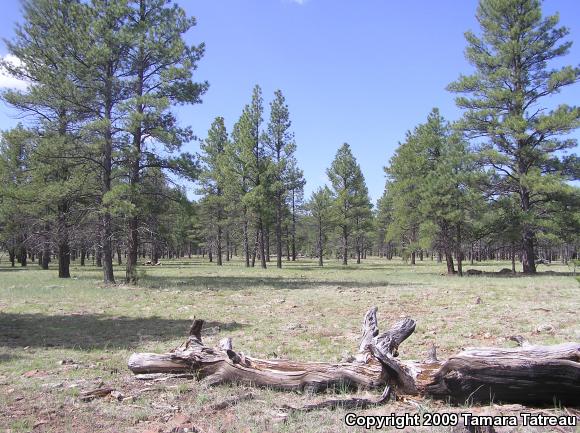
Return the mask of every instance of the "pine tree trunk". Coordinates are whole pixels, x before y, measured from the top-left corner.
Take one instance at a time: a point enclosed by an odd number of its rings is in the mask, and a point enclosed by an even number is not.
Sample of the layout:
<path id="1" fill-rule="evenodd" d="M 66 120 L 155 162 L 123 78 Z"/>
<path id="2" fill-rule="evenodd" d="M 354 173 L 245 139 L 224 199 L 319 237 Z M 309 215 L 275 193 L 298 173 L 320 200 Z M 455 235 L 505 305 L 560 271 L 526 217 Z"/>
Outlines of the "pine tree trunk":
<path id="1" fill-rule="evenodd" d="M 153 241 L 152 243 L 151 260 L 153 264 L 157 264 L 159 260 L 160 256 L 159 246 L 158 245 L 156 241 Z"/>
<path id="2" fill-rule="evenodd" d="M 223 265 L 222 258 L 222 229 L 220 225 L 218 223 L 217 234 L 216 247 L 217 263 L 218 267 Z"/>
<path id="3" fill-rule="evenodd" d="M 324 254 L 323 247 L 323 238 L 322 225 L 323 223 L 321 218 L 319 218 L 318 225 L 318 254 L 319 258 L 318 262 L 320 267 L 323 267 L 323 252 Z"/>
<path id="4" fill-rule="evenodd" d="M 100 248 L 98 248 L 95 254 L 96 264 L 97 267 L 102 267 L 102 252 Z"/>
<path id="5" fill-rule="evenodd" d="M 296 219 L 295 198 L 295 192 L 296 191 L 292 190 L 292 226 L 291 239 L 292 257 L 292 261 L 296 261 Z"/>
<path id="6" fill-rule="evenodd" d="M 246 212 L 244 209 L 244 214 L 243 235 L 243 241 L 244 245 L 243 246 L 244 250 L 245 262 L 245 267 L 250 267 L 249 248 L 249 243 L 248 222 L 246 216 Z"/>
<path id="7" fill-rule="evenodd" d="M 264 229 L 264 233 L 265 251 L 265 256 L 266 262 L 270 262 L 270 230 L 271 229 L 268 228 Z"/>
<path id="8" fill-rule="evenodd" d="M 231 245 L 230 244 L 229 230 L 226 230 L 225 236 L 226 250 L 226 262 L 229 262 L 230 260 Z"/>
<path id="9" fill-rule="evenodd" d="M 470 264 L 473 265 L 474 265 L 474 246 L 473 241 L 470 246 Z"/>
<path id="10" fill-rule="evenodd" d="M 129 284 L 137 284 L 137 269 L 139 242 L 139 216 L 136 214 L 129 218 L 127 238 L 127 248 L 128 252 L 126 261 L 125 278 L 125 282 Z M 140 119 L 133 130 L 132 153 L 130 156 L 130 177 L 129 181 L 131 188 L 131 201 L 136 204 L 137 187 L 140 182 L 140 175 L 142 147 L 142 121 Z M 135 83 L 137 97 L 141 98 L 143 94 L 144 77 L 145 71 L 143 41 L 140 41 L 137 62 L 137 79 Z M 139 20 L 143 23 L 146 19 L 145 12 L 145 2 L 140 0 L 140 13 Z M 137 109 L 139 120 L 144 110 L 143 102 L 138 102 Z"/>
<path id="11" fill-rule="evenodd" d="M 84 247 L 85 246 L 81 247 L 80 260 L 80 266 L 85 266 L 86 255 L 86 251 Z"/>
<path id="12" fill-rule="evenodd" d="M 58 244 L 59 278 L 70 278 L 70 250 L 68 228 L 66 224 L 65 216 L 68 211 L 68 205 L 65 203 L 60 203 L 58 207 L 59 214 L 58 225 Z"/>
<path id="13" fill-rule="evenodd" d="M 259 237 L 259 241 L 261 264 L 261 266 L 264 270 L 267 267 L 265 253 L 265 249 L 264 240 L 265 242 L 264 229 L 262 219 L 263 218 L 259 217 L 259 225 L 258 229 Z"/>
<path id="14" fill-rule="evenodd" d="M 58 251 L 59 271 L 58 278 L 70 278 L 70 249 L 68 239 L 59 240 Z"/>
<path id="15" fill-rule="evenodd" d="M 447 250 L 445 252 L 445 257 L 447 269 L 447 274 L 450 275 L 454 275 L 455 273 L 453 258 L 451 251 Z"/>
<path id="16" fill-rule="evenodd" d="M 287 261 L 290 261 L 291 259 L 290 246 L 290 239 L 288 226 L 286 226 L 286 253 Z"/>
<path id="17" fill-rule="evenodd" d="M 137 264 L 138 260 L 139 238 L 138 227 L 139 221 L 137 216 L 134 216 L 129 219 L 128 227 L 127 246 L 128 253 L 126 261 L 125 280 L 127 284 L 137 284 Z M 139 175 L 137 169 L 137 177 Z"/>
<path id="18" fill-rule="evenodd" d="M 113 270 L 112 236 L 112 218 L 110 212 L 105 211 L 102 219 L 103 227 L 101 238 L 102 250 L 102 254 L 103 280 L 105 284 L 114 284 L 115 282 Z"/>
<path id="19" fill-rule="evenodd" d="M 275 229 L 276 235 L 276 250 L 277 264 L 277 268 L 282 268 L 282 199 L 279 194 L 277 198 L 276 209 L 276 225 Z"/>
<path id="20" fill-rule="evenodd" d="M 11 264 L 11 267 L 15 267 L 15 258 L 16 254 L 15 253 L 15 249 L 13 248 L 9 248 L 9 260 Z"/>
<path id="21" fill-rule="evenodd" d="M 48 270 L 49 266 L 50 254 L 50 242 L 49 238 L 50 228 L 50 224 L 46 222 L 44 229 L 43 239 L 42 246 L 42 251 L 40 255 L 42 257 L 39 261 L 42 270 Z"/>
<path id="22" fill-rule="evenodd" d="M 536 270 L 534 246 L 534 233 L 528 225 L 524 222 L 522 234 L 522 258 L 523 274 L 535 274 Z M 522 186 L 520 194 L 521 206 L 522 210 L 526 213 L 530 211 L 530 195 L 528 189 Z"/>
<path id="23" fill-rule="evenodd" d="M 255 262 L 258 249 L 259 239 L 260 234 L 260 230 L 258 228 L 256 231 L 256 236 L 252 253 L 251 267 L 255 267 Z"/>
<path id="24" fill-rule="evenodd" d="M 343 234 L 342 238 L 343 242 L 343 260 L 342 264 L 347 266 L 348 262 L 348 228 L 345 226 L 343 226 Z"/>
<path id="25" fill-rule="evenodd" d="M 457 250 L 456 255 L 457 260 L 458 272 L 459 276 L 463 276 L 462 263 L 462 247 L 461 227 L 459 222 L 456 226 L 457 236 Z"/>
<path id="26" fill-rule="evenodd" d="M 416 263 L 416 251 L 412 251 L 411 256 L 411 265 L 415 265 Z"/>
<path id="27" fill-rule="evenodd" d="M 25 245 L 23 244 L 21 244 L 20 249 L 20 263 L 22 267 L 26 267 L 27 265 L 27 250 Z"/>
<path id="28" fill-rule="evenodd" d="M 50 255 L 50 244 L 48 240 L 49 239 L 46 239 L 43 244 L 43 250 L 41 255 L 42 257 L 41 263 L 41 267 L 44 271 L 49 269 Z"/>
<path id="29" fill-rule="evenodd" d="M 113 61 L 108 61 L 107 66 L 105 88 L 104 116 L 105 124 L 104 138 L 101 151 L 101 175 L 102 179 L 101 192 L 101 205 L 102 199 L 111 189 L 113 135 L 112 130 L 113 88 L 112 90 L 113 68 Z M 106 205 L 101 217 L 101 237 L 103 269 L 103 280 L 105 284 L 115 284 L 113 269 L 112 238 L 112 217 Z"/>

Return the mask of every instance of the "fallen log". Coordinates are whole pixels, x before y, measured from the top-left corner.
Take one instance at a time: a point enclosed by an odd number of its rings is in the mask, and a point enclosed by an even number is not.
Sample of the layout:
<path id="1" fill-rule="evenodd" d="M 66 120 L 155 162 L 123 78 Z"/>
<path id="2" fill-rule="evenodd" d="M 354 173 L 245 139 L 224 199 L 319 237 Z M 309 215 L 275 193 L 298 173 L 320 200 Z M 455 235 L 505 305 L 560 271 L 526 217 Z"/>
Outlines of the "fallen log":
<path id="1" fill-rule="evenodd" d="M 477 402 L 508 402 L 532 404 L 559 404 L 580 406 L 580 343 L 569 343 L 551 346 L 536 346 L 528 344 L 515 348 L 471 348 L 453 356 L 444 362 L 438 360 L 433 346 L 424 362 L 397 360 L 399 346 L 415 331 L 415 321 L 407 318 L 398 322 L 386 332 L 380 333 L 376 316 L 377 308 L 373 307 L 365 314 L 358 352 L 351 362 L 334 363 L 320 362 L 297 362 L 283 359 L 265 360 L 250 357 L 233 350 L 232 340 L 226 337 L 214 348 L 204 346 L 201 336 L 203 320 L 194 320 L 187 341 L 172 351 L 164 354 L 136 353 L 129 358 L 128 367 L 135 374 L 167 373 L 176 374 L 192 374 L 209 385 L 225 383 L 237 383 L 288 390 L 306 390 L 317 392 L 333 387 L 374 389 L 392 386 L 398 394 L 419 395 L 448 400 L 461 404 Z"/>
<path id="2" fill-rule="evenodd" d="M 383 366 L 370 354 L 369 345 L 374 344 L 391 353 L 395 353 L 399 345 L 414 331 L 415 321 L 405 318 L 388 331 L 380 335 L 376 323 L 376 307 L 367 312 L 363 326 L 363 343 L 355 361 L 351 363 L 295 362 L 283 359 L 271 360 L 256 359 L 234 351 L 232 347 L 232 341 L 228 338 L 221 340 L 216 349 L 203 345 L 201 337 L 203 320 L 195 320 L 191 328 L 187 341 L 167 354 L 137 353 L 130 357 L 128 365 L 130 370 L 137 374 L 164 373 L 195 373 L 197 378 L 211 385 L 230 382 L 244 383 L 255 386 L 269 387 L 286 390 L 306 390 L 314 392 L 322 391 L 330 387 L 365 388 L 385 387 L 387 378 L 383 372 Z"/>

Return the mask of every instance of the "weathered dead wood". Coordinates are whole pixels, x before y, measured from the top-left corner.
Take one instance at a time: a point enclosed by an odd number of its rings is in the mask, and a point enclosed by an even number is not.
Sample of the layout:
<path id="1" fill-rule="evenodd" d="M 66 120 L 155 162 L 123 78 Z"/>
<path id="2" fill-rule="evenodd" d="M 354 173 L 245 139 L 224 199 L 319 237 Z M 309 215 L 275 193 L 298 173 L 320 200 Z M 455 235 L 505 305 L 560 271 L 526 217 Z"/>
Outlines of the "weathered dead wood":
<path id="1" fill-rule="evenodd" d="M 107 387 L 100 387 L 95 389 L 87 391 L 81 393 L 79 397 L 81 401 L 87 402 L 97 398 L 105 397 L 111 394 L 114 390 L 113 388 Z"/>
<path id="2" fill-rule="evenodd" d="M 381 366 L 369 356 L 366 363 L 295 362 L 287 360 L 264 360 L 248 357 L 233 350 L 231 340 L 222 340 L 217 348 L 210 348 L 203 345 L 201 339 L 202 320 L 196 320 L 192 326 L 192 332 L 187 341 L 170 353 L 162 354 L 141 353 L 132 355 L 129 361 L 129 367 L 135 374 L 148 373 L 187 373 L 195 372 L 196 376 L 211 386 L 227 382 L 236 382 L 288 390 L 304 390 L 319 391 L 336 386 L 374 388 L 386 385 Z"/>
<path id="3" fill-rule="evenodd" d="M 474 401 L 489 401 L 512 402 L 531 404 L 551 404 L 558 403 L 575 406 L 580 405 L 580 343 L 566 343 L 552 346 L 538 346 L 526 345 L 516 348 L 475 348 L 466 350 L 452 357 L 425 383 L 421 384 L 423 393 L 440 398 L 450 398 L 457 402 Z"/>
<path id="4" fill-rule="evenodd" d="M 459 402 L 506 402 L 551 404 L 555 401 L 570 405 L 580 405 L 580 344 L 574 343 L 552 346 L 534 346 L 527 344 L 514 349 L 482 348 L 466 350 L 444 362 L 438 361 L 433 346 L 424 362 L 401 361 L 396 358 L 400 344 L 412 334 L 415 328 L 415 320 L 402 319 L 386 332 L 380 334 L 374 306 L 365 314 L 359 351 L 352 362 L 335 363 L 317 362 L 296 362 L 282 359 L 270 360 L 256 359 L 234 351 L 231 339 L 222 339 L 216 348 L 204 346 L 201 339 L 203 321 L 197 320 L 193 323 L 188 341 L 167 354 L 136 353 L 129 360 L 129 368 L 136 374 L 151 373 L 193 374 L 209 385 L 233 382 L 285 390 L 301 390 L 320 391 L 335 386 L 370 389 L 392 385 L 401 394 L 429 396 Z M 321 403 L 330 407 L 339 403 L 330 401 Z"/>
<path id="5" fill-rule="evenodd" d="M 309 404 L 299 407 L 284 405 L 281 408 L 290 412 L 307 412 L 324 409 L 335 409 L 339 408 L 344 410 L 357 409 L 362 410 L 367 408 L 385 404 L 391 397 L 393 393 L 391 387 L 387 385 L 379 398 L 375 399 L 358 398 L 340 399 L 331 399 L 316 403 Z"/>
<path id="6" fill-rule="evenodd" d="M 253 393 L 249 392 L 244 394 L 238 395 L 227 399 L 221 402 L 211 405 L 207 407 L 208 410 L 213 411 L 223 410 L 229 408 L 238 404 L 244 401 L 252 400 L 256 397 Z"/>

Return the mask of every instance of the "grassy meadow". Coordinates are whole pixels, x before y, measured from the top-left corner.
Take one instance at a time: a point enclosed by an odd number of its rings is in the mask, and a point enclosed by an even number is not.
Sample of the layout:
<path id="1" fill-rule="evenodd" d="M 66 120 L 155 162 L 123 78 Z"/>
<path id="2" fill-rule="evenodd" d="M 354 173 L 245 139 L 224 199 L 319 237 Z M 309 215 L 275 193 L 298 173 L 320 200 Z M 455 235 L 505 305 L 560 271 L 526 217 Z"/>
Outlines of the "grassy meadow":
<path id="1" fill-rule="evenodd" d="M 136 381 L 125 365 L 132 352 L 165 352 L 183 342 L 193 317 L 207 320 L 203 338 L 208 346 L 227 336 L 233 337 L 234 348 L 254 357 L 283 357 L 301 360 L 337 361 L 356 351 L 363 314 L 370 306 L 377 305 L 381 331 L 400 318 L 408 315 L 417 321 L 417 330 L 400 348 L 401 359 L 422 359 L 431 343 L 436 343 L 441 360 L 467 346 L 515 346 L 506 337 L 519 333 L 533 343 L 546 344 L 580 340 L 580 284 L 566 265 L 539 266 L 539 272 L 552 271 L 535 277 L 492 275 L 509 263 L 487 262 L 464 267 L 483 270 L 485 275 L 460 278 L 443 276 L 444 265 L 427 260 L 412 267 L 397 259 L 391 261 L 375 258 L 343 268 L 336 260 L 319 269 L 315 261 L 284 262 L 284 269 L 247 269 L 238 261 L 229 262 L 220 268 L 199 257 L 164 263 L 156 267 L 140 267 L 140 286 L 102 286 L 100 268 L 71 266 L 72 279 L 58 280 L 55 268 L 44 272 L 36 266 L 10 268 L 5 258 L 0 265 L 0 432 L 168 432 L 190 419 L 200 432 L 336 432 L 365 431 L 345 426 L 343 410 L 286 415 L 279 407 L 317 401 L 326 396 L 279 392 L 267 389 L 251 390 L 256 398 L 223 410 L 209 410 L 209 405 L 250 390 L 242 386 L 205 387 L 194 380 L 177 379 L 155 382 Z M 480 413 L 516 413 L 525 409 L 518 405 L 457 408 L 439 401 L 402 400 L 357 413 L 369 414 L 470 411 Z M 84 402 L 79 397 L 82 392 L 104 385 L 119 391 L 117 395 Z M 443 427 L 425 427 L 391 431 L 447 432 L 451 429 Z M 498 432 L 552 431 L 539 429 L 497 428 Z M 545 413 L 565 413 L 574 409 L 542 408 Z M 115 268 L 119 281 L 124 274 L 123 267 Z M 346 391 L 338 389 L 332 392 L 346 396 Z M 558 431 L 580 431 L 558 427 Z"/>

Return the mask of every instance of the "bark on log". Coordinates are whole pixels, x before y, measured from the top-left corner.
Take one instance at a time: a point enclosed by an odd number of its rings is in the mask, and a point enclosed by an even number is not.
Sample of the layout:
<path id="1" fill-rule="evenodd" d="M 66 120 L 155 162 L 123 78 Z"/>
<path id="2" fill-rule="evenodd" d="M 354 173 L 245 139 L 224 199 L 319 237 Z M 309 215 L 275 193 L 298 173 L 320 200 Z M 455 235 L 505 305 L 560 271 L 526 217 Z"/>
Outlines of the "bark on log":
<path id="1" fill-rule="evenodd" d="M 519 403 L 580 405 L 580 343 L 569 343 L 552 346 L 535 346 L 527 344 L 514 349 L 490 348 L 477 348 L 465 350 L 444 362 L 438 361 L 433 346 L 424 362 L 401 361 L 396 358 L 400 344 L 412 334 L 415 328 L 415 320 L 404 318 L 387 331 L 379 334 L 375 306 L 364 315 L 359 351 L 352 362 L 333 363 L 319 362 L 296 362 L 282 359 L 270 360 L 256 359 L 234 351 L 231 339 L 223 338 L 215 349 L 203 345 L 201 335 L 203 320 L 194 320 L 188 341 L 167 354 L 137 353 L 129 358 L 129 369 L 137 374 L 150 373 L 190 373 L 210 385 L 233 382 L 285 390 L 308 390 L 316 392 L 338 386 L 342 387 L 374 389 L 390 385 L 396 389 L 397 394 L 421 395 L 454 401 L 459 404 L 477 402 L 512 402 Z"/>
<path id="2" fill-rule="evenodd" d="M 525 346 L 511 349 L 495 348 L 475 348 L 466 350 L 450 358 L 433 376 L 429 383 L 424 386 L 424 393 L 439 398 L 451 397 L 455 402 L 462 403 L 466 401 L 501 401 L 531 404 L 552 404 L 560 402 L 565 405 L 580 405 L 580 343 L 566 343 L 552 346 Z"/>

